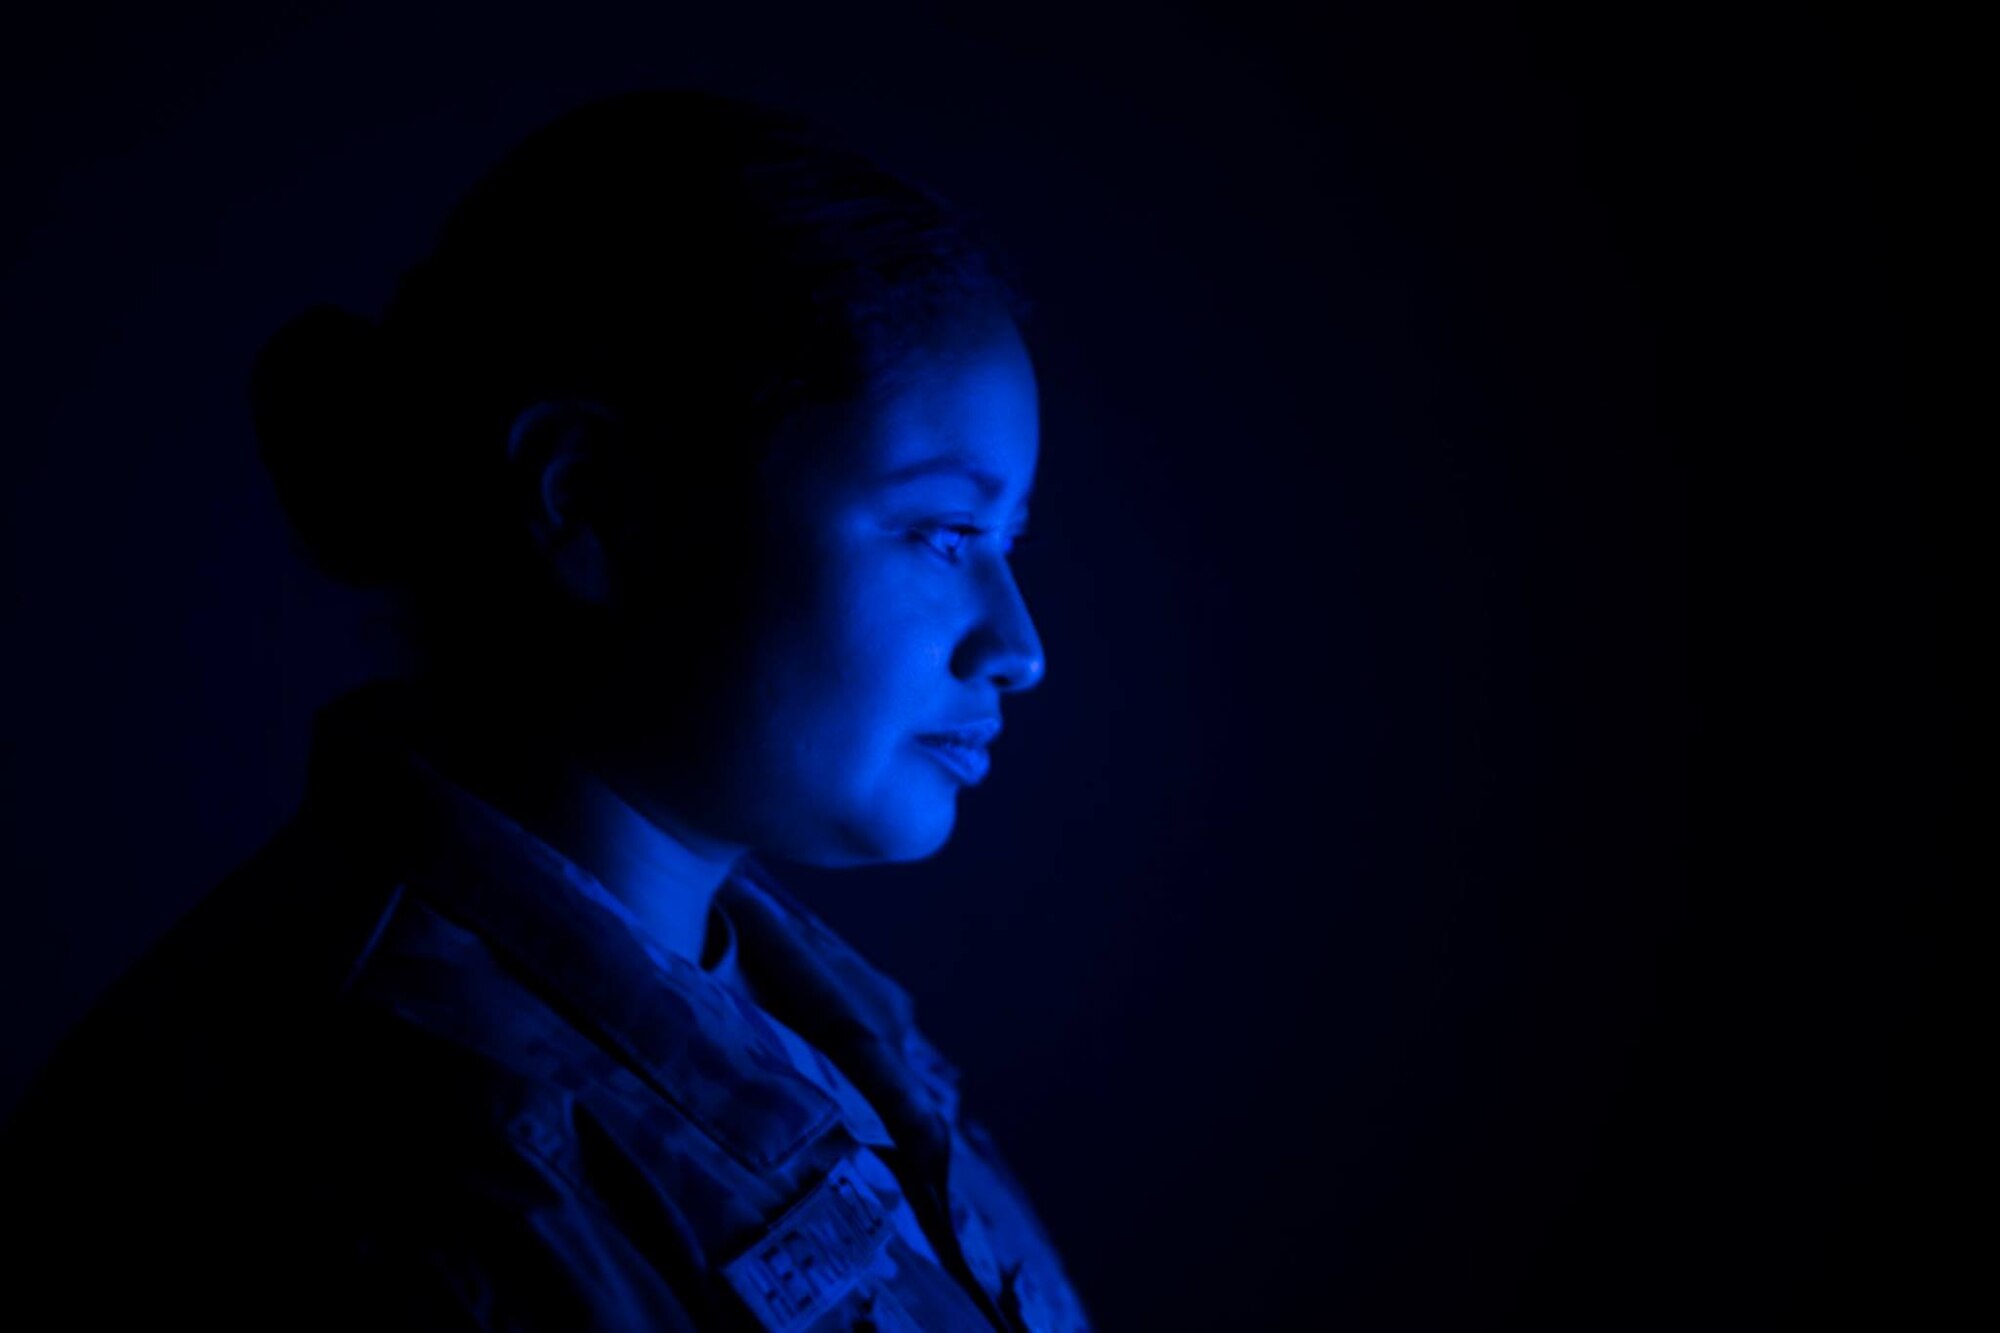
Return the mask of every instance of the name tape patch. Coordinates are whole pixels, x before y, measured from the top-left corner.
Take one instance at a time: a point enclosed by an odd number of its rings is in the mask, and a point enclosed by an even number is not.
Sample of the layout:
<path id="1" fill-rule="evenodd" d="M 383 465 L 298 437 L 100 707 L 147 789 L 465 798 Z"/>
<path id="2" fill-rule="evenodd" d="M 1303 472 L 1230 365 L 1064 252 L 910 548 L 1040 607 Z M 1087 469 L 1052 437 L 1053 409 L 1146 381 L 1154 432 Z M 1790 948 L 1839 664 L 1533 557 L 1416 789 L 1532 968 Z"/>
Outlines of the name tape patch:
<path id="1" fill-rule="evenodd" d="M 722 1269 L 727 1281 L 766 1328 L 787 1331 L 801 1328 L 840 1300 L 890 1239 L 892 1227 L 888 1216 L 847 1160 L 841 1162 L 747 1251 Z"/>

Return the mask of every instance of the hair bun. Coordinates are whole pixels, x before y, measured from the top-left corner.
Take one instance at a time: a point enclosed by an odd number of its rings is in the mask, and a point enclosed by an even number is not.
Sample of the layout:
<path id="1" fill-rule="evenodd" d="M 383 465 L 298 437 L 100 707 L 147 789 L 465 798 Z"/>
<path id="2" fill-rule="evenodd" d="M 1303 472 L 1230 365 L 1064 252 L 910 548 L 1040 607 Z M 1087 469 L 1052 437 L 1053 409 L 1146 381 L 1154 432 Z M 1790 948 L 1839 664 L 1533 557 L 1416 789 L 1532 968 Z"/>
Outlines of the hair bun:
<path id="1" fill-rule="evenodd" d="M 405 416 L 394 408 L 391 367 L 380 330 L 369 320 L 343 308 L 322 304 L 305 311 L 278 330 L 258 353 L 250 376 L 250 399 L 260 458 L 272 477 L 280 503 L 315 564 L 331 577 L 365 588 L 393 583 L 407 577 L 408 534 L 397 519 L 398 428 Z"/>

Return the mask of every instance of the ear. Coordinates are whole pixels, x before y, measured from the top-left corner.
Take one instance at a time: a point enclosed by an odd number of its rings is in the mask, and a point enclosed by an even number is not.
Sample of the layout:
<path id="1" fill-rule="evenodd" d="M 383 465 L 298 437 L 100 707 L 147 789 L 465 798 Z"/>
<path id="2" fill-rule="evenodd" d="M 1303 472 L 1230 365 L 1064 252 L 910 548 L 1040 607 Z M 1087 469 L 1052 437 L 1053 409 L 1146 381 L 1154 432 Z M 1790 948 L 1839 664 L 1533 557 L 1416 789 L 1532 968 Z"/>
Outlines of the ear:
<path id="1" fill-rule="evenodd" d="M 617 490 L 611 481 L 620 423 L 616 414 L 599 403 L 578 399 L 544 399 L 519 412 L 509 431 L 507 450 L 518 514 L 560 584 L 579 600 L 594 606 L 609 605 L 613 591 L 612 550 L 607 541 L 613 516 L 607 506 Z"/>

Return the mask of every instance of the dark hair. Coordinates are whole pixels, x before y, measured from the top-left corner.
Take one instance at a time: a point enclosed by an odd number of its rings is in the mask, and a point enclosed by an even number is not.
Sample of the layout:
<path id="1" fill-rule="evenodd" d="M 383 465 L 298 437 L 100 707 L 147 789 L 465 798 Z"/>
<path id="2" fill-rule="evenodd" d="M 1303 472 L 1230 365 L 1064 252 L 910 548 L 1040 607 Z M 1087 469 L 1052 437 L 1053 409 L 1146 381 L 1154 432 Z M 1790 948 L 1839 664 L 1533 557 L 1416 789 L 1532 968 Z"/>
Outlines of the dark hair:
<path id="1" fill-rule="evenodd" d="M 931 334 L 973 308 L 992 305 L 1022 323 L 1029 307 L 1003 257 L 976 238 L 970 217 L 923 187 L 884 170 L 787 114 L 700 91 L 642 91 L 587 104 L 525 138 L 454 209 L 432 254 L 405 273 L 379 324 L 331 305 L 312 308 L 275 333 L 254 364 L 250 393 L 261 453 L 285 510 L 314 561 L 337 580 L 404 593 L 404 633 L 432 652 L 457 646 L 483 617 L 520 615 L 525 535 L 508 527 L 500 493 L 509 424 L 539 398 L 580 398 L 608 406 L 625 428 L 646 434 L 677 515 L 695 519 L 753 472 L 778 421 L 802 403 L 851 401 L 891 379 Z"/>

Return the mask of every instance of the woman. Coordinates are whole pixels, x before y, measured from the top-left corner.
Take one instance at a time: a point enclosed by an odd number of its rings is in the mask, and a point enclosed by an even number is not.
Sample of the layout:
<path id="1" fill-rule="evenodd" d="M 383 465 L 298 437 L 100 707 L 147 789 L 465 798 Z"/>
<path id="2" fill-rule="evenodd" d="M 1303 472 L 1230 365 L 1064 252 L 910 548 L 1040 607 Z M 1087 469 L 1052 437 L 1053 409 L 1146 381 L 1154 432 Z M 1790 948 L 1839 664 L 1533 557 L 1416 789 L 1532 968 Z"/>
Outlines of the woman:
<path id="1" fill-rule="evenodd" d="M 218 1323 L 501 1328 L 1084 1328 L 1086 1319 L 1042 1228 L 987 1137 L 958 1107 L 955 1073 L 912 1025 L 909 1000 L 776 885 L 760 858 L 840 867 L 925 858 L 949 839 L 960 789 L 983 778 L 1006 696 L 1040 681 L 1043 649 L 1007 560 L 1026 517 L 1038 450 L 1036 392 L 1015 287 L 946 204 L 778 115 L 708 94 L 651 91 L 586 106 L 525 140 L 459 204 L 432 256 L 406 275 L 379 326 L 324 307 L 280 330 L 256 365 L 251 389 L 264 460 L 305 546 L 336 578 L 396 591 L 417 671 L 361 689 L 321 711 L 300 815 L 166 939 L 69 1039 L 9 1128 L 9 1197 L 38 1238 L 18 1267 L 79 1319 L 93 1307 Z"/>

